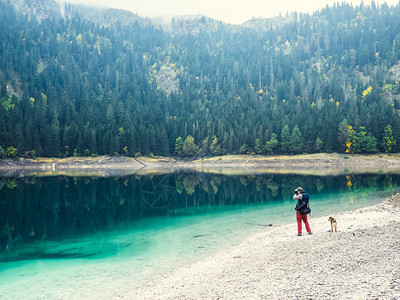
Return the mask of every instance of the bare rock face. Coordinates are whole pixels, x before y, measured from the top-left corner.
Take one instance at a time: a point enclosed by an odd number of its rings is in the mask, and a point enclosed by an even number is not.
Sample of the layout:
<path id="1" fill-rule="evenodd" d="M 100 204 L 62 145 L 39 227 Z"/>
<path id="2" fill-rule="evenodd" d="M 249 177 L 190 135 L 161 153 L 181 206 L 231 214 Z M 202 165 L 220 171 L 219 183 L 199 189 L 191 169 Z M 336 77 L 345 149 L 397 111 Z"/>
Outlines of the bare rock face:
<path id="1" fill-rule="evenodd" d="M 399 63 L 391 68 L 390 68 L 389 72 L 391 75 L 393 80 L 394 79 L 396 81 L 400 81 L 400 61 Z"/>
<path id="2" fill-rule="evenodd" d="M 385 100 L 389 103 L 393 105 L 397 105 L 400 104 L 400 94 L 396 91 L 398 91 L 398 83 L 400 80 L 400 61 L 399 63 L 391 68 L 390 67 L 389 74 L 390 76 L 393 81 L 397 82 L 397 84 L 388 84 L 383 87 L 383 96 Z"/>
<path id="3" fill-rule="evenodd" d="M 170 95 L 172 93 L 177 93 L 179 90 L 179 82 L 178 73 L 182 73 L 183 69 L 178 69 L 174 63 L 166 62 L 160 66 L 158 71 L 156 71 L 155 75 L 157 86 L 162 90 L 163 90 L 166 95 Z"/>

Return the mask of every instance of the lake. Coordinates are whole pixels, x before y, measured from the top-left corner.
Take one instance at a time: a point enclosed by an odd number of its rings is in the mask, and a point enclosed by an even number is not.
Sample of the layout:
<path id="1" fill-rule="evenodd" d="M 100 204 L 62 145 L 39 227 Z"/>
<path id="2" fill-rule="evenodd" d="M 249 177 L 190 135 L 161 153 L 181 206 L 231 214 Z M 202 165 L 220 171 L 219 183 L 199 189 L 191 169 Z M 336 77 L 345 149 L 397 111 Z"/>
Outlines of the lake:
<path id="1" fill-rule="evenodd" d="M 0 298 L 12 299 L 75 298 L 106 298 L 133 287 L 145 279 L 197 260 L 213 253 L 235 245 L 247 237 L 278 225 L 295 222 L 293 190 L 300 185 L 310 194 L 310 204 L 312 211 L 310 222 L 312 227 L 312 218 L 371 205 L 399 191 L 400 175 L 380 173 L 372 174 L 350 174 L 322 176 L 266 173 L 262 174 L 230 175 L 204 173 L 191 171 L 181 171 L 171 174 L 96 176 L 33 176 L 0 178 Z M 298 233 L 294 225 L 293 234 Z"/>

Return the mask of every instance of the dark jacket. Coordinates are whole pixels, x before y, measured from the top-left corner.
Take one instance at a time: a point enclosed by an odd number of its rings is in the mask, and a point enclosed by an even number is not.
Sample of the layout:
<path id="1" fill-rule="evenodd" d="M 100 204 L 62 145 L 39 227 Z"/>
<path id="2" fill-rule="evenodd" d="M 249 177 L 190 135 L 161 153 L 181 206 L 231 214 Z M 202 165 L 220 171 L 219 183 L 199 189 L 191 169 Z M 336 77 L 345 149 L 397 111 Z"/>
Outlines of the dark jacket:
<path id="1" fill-rule="evenodd" d="M 302 193 L 296 196 L 296 194 L 293 198 L 298 200 L 298 201 L 295 208 L 296 211 L 300 211 L 301 214 L 303 214 L 302 211 L 304 209 L 307 207 L 309 201 L 309 197 L 307 193 L 303 192 Z"/>

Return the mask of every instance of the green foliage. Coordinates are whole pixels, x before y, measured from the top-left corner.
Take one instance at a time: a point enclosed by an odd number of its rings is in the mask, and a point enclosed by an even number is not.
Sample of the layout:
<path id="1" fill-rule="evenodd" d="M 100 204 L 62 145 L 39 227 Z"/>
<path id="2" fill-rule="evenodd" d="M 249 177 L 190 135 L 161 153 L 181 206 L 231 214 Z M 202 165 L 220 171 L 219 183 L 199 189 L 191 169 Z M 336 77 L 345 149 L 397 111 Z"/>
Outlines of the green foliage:
<path id="1" fill-rule="evenodd" d="M 43 106 L 47 106 L 47 99 L 48 99 L 46 95 L 47 94 L 41 93 L 41 97 Z"/>
<path id="2" fill-rule="evenodd" d="M 215 156 L 217 156 L 221 154 L 221 147 L 218 143 L 218 140 L 216 136 L 214 136 L 213 140 L 209 148 L 210 148 L 210 153 Z"/>
<path id="3" fill-rule="evenodd" d="M 201 143 L 200 142 L 199 148 L 199 152 L 198 150 L 199 155 L 204 157 L 205 156 L 209 155 L 211 150 L 210 147 L 208 139 L 208 137 L 205 137 Z"/>
<path id="4" fill-rule="evenodd" d="M 8 111 L 14 109 L 15 107 L 15 101 L 13 101 L 15 96 L 11 95 L 10 94 L 8 98 L 3 98 L 1 99 L 1 103 L 4 109 L 4 110 Z"/>
<path id="5" fill-rule="evenodd" d="M 339 151 L 341 152 L 345 152 L 347 148 L 346 146 L 349 141 L 350 141 L 351 135 L 351 131 L 349 131 L 349 125 L 347 120 L 346 119 L 342 119 L 344 120 L 339 124 L 338 133 Z"/>
<path id="6" fill-rule="evenodd" d="M 321 152 L 324 143 L 318 136 L 315 143 L 315 148 L 316 152 Z"/>
<path id="7" fill-rule="evenodd" d="M 295 154 L 299 154 L 304 152 L 304 143 L 302 134 L 298 126 L 299 125 L 296 125 L 293 130 L 291 135 L 290 142 L 290 152 Z"/>
<path id="8" fill-rule="evenodd" d="M 371 136 L 371 134 L 367 133 L 366 128 L 362 126 L 361 125 L 358 132 L 354 131 L 351 137 L 351 142 L 350 153 L 371 153 L 378 152 L 377 147 L 377 141 L 375 137 Z"/>
<path id="9" fill-rule="evenodd" d="M 35 150 L 31 150 L 30 152 L 29 150 L 29 156 L 33 158 L 36 158 L 37 156 L 37 154 Z"/>
<path id="10" fill-rule="evenodd" d="M 18 154 L 18 149 L 17 149 L 13 146 L 11 146 L 7 148 L 6 151 L 6 155 L 7 157 L 11 157 L 12 158 L 17 156 Z"/>
<path id="11" fill-rule="evenodd" d="M 239 153 L 242 154 L 247 154 L 248 152 L 248 147 L 246 143 L 245 143 L 243 144 L 242 144 L 239 150 Z"/>
<path id="12" fill-rule="evenodd" d="M 266 143 L 264 148 L 266 153 L 268 154 L 272 154 L 276 153 L 276 149 L 278 149 L 279 145 L 279 141 L 277 139 L 277 135 L 275 133 L 271 133 L 271 139 L 268 141 Z"/>
<path id="13" fill-rule="evenodd" d="M 175 144 L 175 155 L 179 156 L 180 157 L 182 156 L 183 152 L 183 147 L 184 143 L 181 137 L 180 136 L 176 139 Z"/>
<path id="14" fill-rule="evenodd" d="M 254 149 L 256 154 L 262 154 L 263 152 L 262 147 L 260 143 L 260 139 L 258 137 L 255 141 L 255 147 Z"/>
<path id="15" fill-rule="evenodd" d="M 197 147 L 194 141 L 194 138 L 190 135 L 186 137 L 186 138 L 183 145 L 182 152 L 183 156 L 189 156 L 187 157 L 193 156 L 195 155 L 197 151 Z"/>
<path id="16" fill-rule="evenodd" d="M 288 125 L 285 125 L 282 129 L 281 136 L 281 140 L 280 144 L 281 146 L 281 151 L 284 153 L 290 153 L 291 151 L 291 137 L 290 130 Z"/>
<path id="17" fill-rule="evenodd" d="M 12 180 L 8 180 L 6 184 L 6 186 L 7 188 L 13 190 L 11 189 L 15 189 L 18 185 L 17 186 L 17 181 L 14 179 L 10 179 Z"/>
<path id="18" fill-rule="evenodd" d="M 384 128 L 384 132 L 381 145 L 385 153 L 391 153 L 393 150 L 393 146 L 396 145 L 396 141 L 394 138 L 390 123 Z"/>
<path id="19" fill-rule="evenodd" d="M 6 155 L 6 153 L 2 147 L 0 145 L 0 158 L 4 158 Z"/>
<path id="20" fill-rule="evenodd" d="M 128 148 L 129 147 L 125 146 L 124 145 L 123 150 L 126 156 L 127 154 L 128 156 L 129 150 L 128 152 Z"/>

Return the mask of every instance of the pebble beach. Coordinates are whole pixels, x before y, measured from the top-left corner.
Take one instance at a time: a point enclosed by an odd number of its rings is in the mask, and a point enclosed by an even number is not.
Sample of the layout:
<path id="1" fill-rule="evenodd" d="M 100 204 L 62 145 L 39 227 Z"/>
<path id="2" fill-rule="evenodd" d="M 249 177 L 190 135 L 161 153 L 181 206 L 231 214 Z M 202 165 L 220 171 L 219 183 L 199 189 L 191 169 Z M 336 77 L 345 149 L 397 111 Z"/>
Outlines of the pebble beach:
<path id="1" fill-rule="evenodd" d="M 326 216 L 317 218 L 309 217 L 313 235 L 297 236 L 297 229 L 294 216 L 294 223 L 275 227 L 247 239 L 234 246 L 191 264 L 158 276 L 137 286 L 133 285 L 126 291 L 116 291 L 114 299 L 400 299 L 400 194 L 397 194 L 374 206 L 336 214 L 332 216 L 337 220 L 338 232 L 330 232 L 329 211 Z"/>

